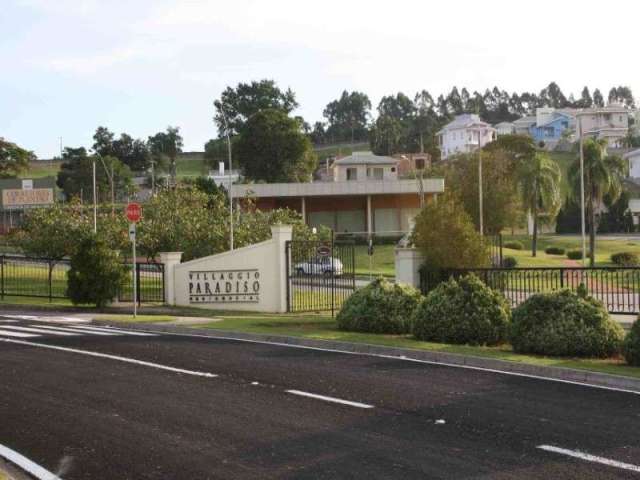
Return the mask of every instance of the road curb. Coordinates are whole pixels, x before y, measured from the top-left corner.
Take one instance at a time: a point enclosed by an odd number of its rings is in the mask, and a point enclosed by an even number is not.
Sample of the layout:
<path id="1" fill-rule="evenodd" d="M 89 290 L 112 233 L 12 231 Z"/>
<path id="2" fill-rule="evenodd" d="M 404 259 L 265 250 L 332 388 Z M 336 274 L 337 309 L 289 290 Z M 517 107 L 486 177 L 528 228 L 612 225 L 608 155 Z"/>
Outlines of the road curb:
<path id="1" fill-rule="evenodd" d="M 600 387 L 625 390 L 640 393 L 640 379 L 603 373 L 548 366 L 538 366 L 502 360 L 458 354 L 410 349 L 366 344 L 263 334 L 256 334 L 219 330 L 152 324 L 139 324 L 101 320 L 92 320 L 93 324 L 117 327 L 124 327 L 132 329 L 168 333 L 196 335 L 214 338 L 234 339 L 331 350 L 340 352 L 394 357 L 405 360 L 416 360 L 445 365 L 453 365 L 545 379 L 588 384 Z"/>

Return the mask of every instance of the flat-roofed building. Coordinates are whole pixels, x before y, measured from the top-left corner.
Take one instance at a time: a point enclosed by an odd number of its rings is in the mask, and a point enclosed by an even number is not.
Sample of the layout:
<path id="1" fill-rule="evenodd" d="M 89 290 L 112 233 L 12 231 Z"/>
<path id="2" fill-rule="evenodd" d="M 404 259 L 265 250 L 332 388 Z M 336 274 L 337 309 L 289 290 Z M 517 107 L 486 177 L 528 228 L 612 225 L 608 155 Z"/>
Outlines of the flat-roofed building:
<path id="1" fill-rule="evenodd" d="M 306 183 L 240 184 L 233 185 L 234 198 L 251 197 L 255 199 L 257 208 L 264 210 L 287 208 L 298 211 L 309 226 L 327 226 L 336 232 L 363 235 L 393 236 L 408 232 L 423 202 L 428 202 L 438 194 L 444 192 L 444 179 L 398 179 L 398 160 L 388 157 L 376 156 L 368 152 L 366 154 L 354 155 L 333 162 L 334 181 Z"/>

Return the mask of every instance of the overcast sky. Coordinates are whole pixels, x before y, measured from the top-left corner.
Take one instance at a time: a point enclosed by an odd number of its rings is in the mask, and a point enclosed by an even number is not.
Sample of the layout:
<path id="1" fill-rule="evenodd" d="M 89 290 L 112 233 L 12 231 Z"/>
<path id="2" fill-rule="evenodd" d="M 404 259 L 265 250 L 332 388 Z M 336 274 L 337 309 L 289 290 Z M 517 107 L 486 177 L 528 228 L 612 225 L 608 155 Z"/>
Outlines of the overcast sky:
<path id="1" fill-rule="evenodd" d="M 311 123 L 322 119 L 322 108 L 346 89 L 366 92 L 375 107 L 381 96 L 401 91 L 411 95 L 424 88 L 435 96 L 456 86 L 483 91 L 496 85 L 509 91 L 538 91 L 555 80 L 567 95 L 573 91 L 577 97 L 585 84 L 606 94 L 612 85 L 627 84 L 637 94 L 640 89 L 637 24 L 640 8 L 638 0 L 597 2 L 491 0 L 423 1 L 273 0 L 193 1 L 181 0 L 0 0 L 0 135 L 34 151 L 42 159 L 58 154 L 60 136 L 65 146 L 91 146 L 93 133 L 98 125 L 144 138 L 170 125 L 181 127 L 186 150 L 202 150 L 204 142 L 216 135 L 212 120 L 212 102 L 227 85 L 268 78 L 294 90 L 301 107 L 295 112 Z"/>

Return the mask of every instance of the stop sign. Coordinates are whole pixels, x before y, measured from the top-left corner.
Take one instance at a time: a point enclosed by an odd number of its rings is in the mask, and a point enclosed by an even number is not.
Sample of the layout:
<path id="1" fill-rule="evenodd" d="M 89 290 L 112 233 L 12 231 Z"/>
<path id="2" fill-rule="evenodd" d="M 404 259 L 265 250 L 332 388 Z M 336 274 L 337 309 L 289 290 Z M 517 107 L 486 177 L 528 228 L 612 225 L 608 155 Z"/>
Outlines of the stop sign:
<path id="1" fill-rule="evenodd" d="M 142 207 L 137 203 L 133 202 L 128 204 L 125 211 L 127 218 L 131 222 L 137 222 L 140 220 L 142 212 Z"/>

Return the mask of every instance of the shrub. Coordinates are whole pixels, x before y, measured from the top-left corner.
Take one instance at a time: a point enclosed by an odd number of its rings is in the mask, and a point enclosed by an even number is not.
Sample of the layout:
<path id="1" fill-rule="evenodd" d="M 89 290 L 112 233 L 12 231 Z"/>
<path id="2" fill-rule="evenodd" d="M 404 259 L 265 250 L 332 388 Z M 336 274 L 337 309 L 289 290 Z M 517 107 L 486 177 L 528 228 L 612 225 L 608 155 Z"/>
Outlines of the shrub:
<path id="1" fill-rule="evenodd" d="M 507 301 L 499 292 L 490 289 L 473 274 L 457 280 L 451 279 L 439 285 L 421 301 L 413 316 L 413 332 L 416 338 L 422 340 L 448 343 L 478 345 L 495 345 L 505 341 L 507 337 L 510 318 L 510 311 Z"/>
<path id="2" fill-rule="evenodd" d="M 507 256 L 503 258 L 502 263 L 502 267 L 507 268 L 514 268 L 517 266 L 518 262 L 516 258 L 512 256 Z"/>
<path id="3" fill-rule="evenodd" d="M 640 263 L 640 259 L 638 255 L 634 253 L 630 252 L 619 252 L 611 255 L 611 260 L 614 264 L 622 266 L 635 266 Z"/>
<path id="4" fill-rule="evenodd" d="M 568 290 L 556 291 L 558 292 L 535 294 L 514 310 L 510 340 L 515 351 L 519 353 L 530 353 L 557 356 L 573 356 L 608 357 L 619 352 L 624 333 L 621 327 L 610 318 L 607 311 L 600 302 L 590 297 L 585 298 Z"/>
<path id="5" fill-rule="evenodd" d="M 409 286 L 394 284 L 384 279 L 380 278 L 365 287 L 355 291 L 347 300 L 336 317 L 338 328 L 343 330 L 374 333 L 384 333 L 395 334 L 410 333 L 411 329 L 410 322 L 412 314 L 421 299 L 420 293 L 414 288 Z"/>
<path id="6" fill-rule="evenodd" d="M 68 294 L 73 304 L 94 304 L 100 308 L 111 302 L 116 297 L 119 288 L 126 278 L 126 269 L 122 263 L 117 252 L 109 248 L 103 240 L 92 236 L 85 239 L 80 243 L 77 253 L 72 256 L 68 276 Z"/>
<path id="7" fill-rule="evenodd" d="M 567 253 L 567 257 L 570 259 L 574 260 L 578 260 L 582 259 L 582 251 L 580 250 L 574 249 L 576 250 L 569 250 Z"/>
<path id="8" fill-rule="evenodd" d="M 488 266 L 490 258 L 488 246 L 484 239 L 476 230 L 471 218 L 464 208 L 452 194 L 446 193 L 435 202 L 430 202 L 424 207 L 416 218 L 416 223 L 411 240 L 421 252 L 429 269 L 436 270 L 454 268 L 475 268 Z"/>
<path id="9" fill-rule="evenodd" d="M 504 247 L 509 249 L 516 250 L 523 250 L 524 246 L 522 242 L 518 241 L 509 241 L 504 243 Z"/>
<path id="10" fill-rule="evenodd" d="M 640 366 L 640 320 L 636 320 L 632 326 L 631 330 L 626 337 L 623 346 L 623 354 L 628 364 L 635 366 Z"/>
<path id="11" fill-rule="evenodd" d="M 545 253 L 551 255 L 564 255 L 566 251 L 564 248 L 556 247 L 548 247 L 545 249 Z"/>

